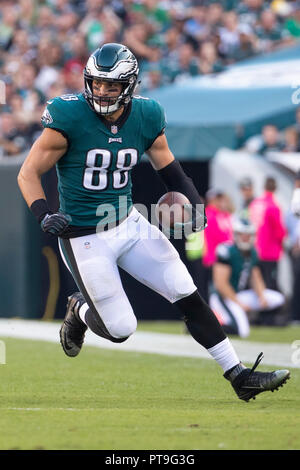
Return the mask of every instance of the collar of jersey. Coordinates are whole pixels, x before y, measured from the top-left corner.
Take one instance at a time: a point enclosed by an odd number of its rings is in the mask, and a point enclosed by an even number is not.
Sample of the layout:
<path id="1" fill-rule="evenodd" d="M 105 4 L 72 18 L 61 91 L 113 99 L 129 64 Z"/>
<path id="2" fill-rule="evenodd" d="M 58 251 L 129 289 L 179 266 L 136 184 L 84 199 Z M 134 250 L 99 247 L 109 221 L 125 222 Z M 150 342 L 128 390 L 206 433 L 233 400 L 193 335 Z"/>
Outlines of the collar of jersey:
<path id="1" fill-rule="evenodd" d="M 98 116 L 101 121 L 110 132 L 112 126 L 117 126 L 120 130 L 127 120 L 130 114 L 132 106 L 132 101 L 130 101 L 124 108 L 124 110 L 120 117 L 115 121 L 110 121 L 106 120 L 103 116 L 100 115 Z"/>

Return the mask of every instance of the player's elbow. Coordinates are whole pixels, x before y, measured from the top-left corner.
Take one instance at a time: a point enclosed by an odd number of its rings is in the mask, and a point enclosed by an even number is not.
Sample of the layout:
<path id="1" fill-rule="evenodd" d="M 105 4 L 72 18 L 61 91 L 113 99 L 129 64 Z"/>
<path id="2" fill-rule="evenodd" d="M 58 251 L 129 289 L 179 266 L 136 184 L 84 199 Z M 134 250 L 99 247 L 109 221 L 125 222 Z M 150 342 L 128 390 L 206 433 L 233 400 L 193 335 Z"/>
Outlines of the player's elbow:
<path id="1" fill-rule="evenodd" d="M 25 161 L 18 174 L 17 179 L 18 184 L 20 188 L 26 184 L 38 179 L 40 179 L 40 176 L 36 170 L 28 165 L 27 166 Z"/>
<path id="2" fill-rule="evenodd" d="M 20 189 L 21 189 L 24 183 L 25 178 L 24 173 L 22 169 L 23 168 L 21 168 L 17 176 L 17 182 Z"/>

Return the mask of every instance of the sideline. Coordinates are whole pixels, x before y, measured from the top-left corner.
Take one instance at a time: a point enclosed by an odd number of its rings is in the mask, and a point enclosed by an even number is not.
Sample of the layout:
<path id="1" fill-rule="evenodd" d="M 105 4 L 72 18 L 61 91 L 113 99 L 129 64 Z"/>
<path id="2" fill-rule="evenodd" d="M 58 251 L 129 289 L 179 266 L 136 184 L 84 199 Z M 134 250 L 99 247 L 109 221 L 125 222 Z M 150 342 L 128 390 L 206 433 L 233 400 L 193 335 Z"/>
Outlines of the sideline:
<path id="1" fill-rule="evenodd" d="M 88 330 L 86 334 L 85 345 L 123 351 L 130 351 L 159 354 L 174 356 L 195 357 L 209 359 L 211 358 L 205 349 L 199 346 L 193 338 L 188 335 L 182 335 L 147 332 L 137 332 L 133 335 L 124 343 L 113 343 L 97 336 Z M 246 362 L 253 363 L 260 352 L 264 353 L 263 365 L 272 365 L 295 368 L 300 368 L 300 354 L 297 354 L 299 360 L 295 361 L 295 349 L 293 349 L 291 344 L 273 343 L 261 343 L 251 342 L 244 340 L 231 340 L 241 361 Z M 60 324 L 51 322 L 15 319 L 0 319 L 0 339 L 7 337 L 13 338 L 37 340 L 59 343 L 59 334 Z"/>

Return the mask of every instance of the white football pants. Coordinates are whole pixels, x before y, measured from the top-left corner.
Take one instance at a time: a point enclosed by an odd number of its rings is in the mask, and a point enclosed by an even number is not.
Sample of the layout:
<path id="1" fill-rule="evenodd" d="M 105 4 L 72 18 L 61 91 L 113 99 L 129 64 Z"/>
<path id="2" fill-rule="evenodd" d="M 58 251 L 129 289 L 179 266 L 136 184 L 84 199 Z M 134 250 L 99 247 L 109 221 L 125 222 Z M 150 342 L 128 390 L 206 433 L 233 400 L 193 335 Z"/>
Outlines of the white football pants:
<path id="1" fill-rule="evenodd" d="M 67 240 L 59 240 L 59 244 L 61 255 L 66 265 L 71 272 L 78 286 L 88 302 L 87 295 L 95 308 L 94 310 L 100 317 L 110 335 L 116 338 L 128 337 L 136 330 L 137 321 L 121 282 L 118 266 L 122 268 L 136 279 L 164 297 L 172 303 L 193 293 L 197 289 L 185 265 L 181 260 L 177 251 L 164 234 L 155 226 L 150 224 L 134 207 L 128 217 L 118 226 L 107 231 Z M 84 303 L 83 309 L 89 309 L 88 305 Z"/>
<path id="2" fill-rule="evenodd" d="M 209 305 L 214 312 L 222 326 L 229 326 L 234 333 L 242 337 L 247 337 L 250 332 L 249 320 L 247 314 L 237 303 L 230 299 L 223 298 L 216 293 L 214 293 L 210 296 Z M 257 295 L 253 290 L 249 289 L 237 293 L 237 297 L 239 301 L 249 306 L 251 310 L 256 311 L 261 310 L 259 299 Z M 280 292 L 268 289 L 265 289 L 264 294 L 267 301 L 269 310 L 277 308 L 283 305 L 284 301 L 284 297 Z"/>

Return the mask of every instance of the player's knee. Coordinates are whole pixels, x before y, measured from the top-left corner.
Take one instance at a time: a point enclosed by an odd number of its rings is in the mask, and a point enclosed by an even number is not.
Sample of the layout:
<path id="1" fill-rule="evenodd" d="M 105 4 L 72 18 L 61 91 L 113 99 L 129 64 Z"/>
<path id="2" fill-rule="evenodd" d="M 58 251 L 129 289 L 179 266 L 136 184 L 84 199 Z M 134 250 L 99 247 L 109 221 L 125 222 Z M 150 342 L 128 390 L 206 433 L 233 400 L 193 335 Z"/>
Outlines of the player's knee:
<path id="1" fill-rule="evenodd" d="M 86 286 L 88 286 L 88 293 L 93 303 L 97 304 L 102 301 L 116 296 L 118 292 L 118 285 L 115 279 L 115 274 L 113 270 L 109 259 L 104 256 L 94 258 L 91 260 L 89 259 L 80 263 L 79 268 L 81 275 L 84 280 Z"/>
<path id="2" fill-rule="evenodd" d="M 114 320 L 114 321 L 106 325 L 106 327 L 112 337 L 119 340 L 120 339 L 124 338 L 124 341 L 125 340 L 135 332 L 137 327 L 137 321 L 135 315 L 130 315 L 132 316 L 123 316 Z"/>
<path id="3" fill-rule="evenodd" d="M 171 266 L 167 268 L 164 274 L 164 279 L 166 283 L 168 294 L 169 301 L 173 303 L 192 294 L 197 288 L 194 283 L 192 278 L 187 269 L 185 265 L 180 261 L 180 263 L 176 263 L 176 266 Z"/>

